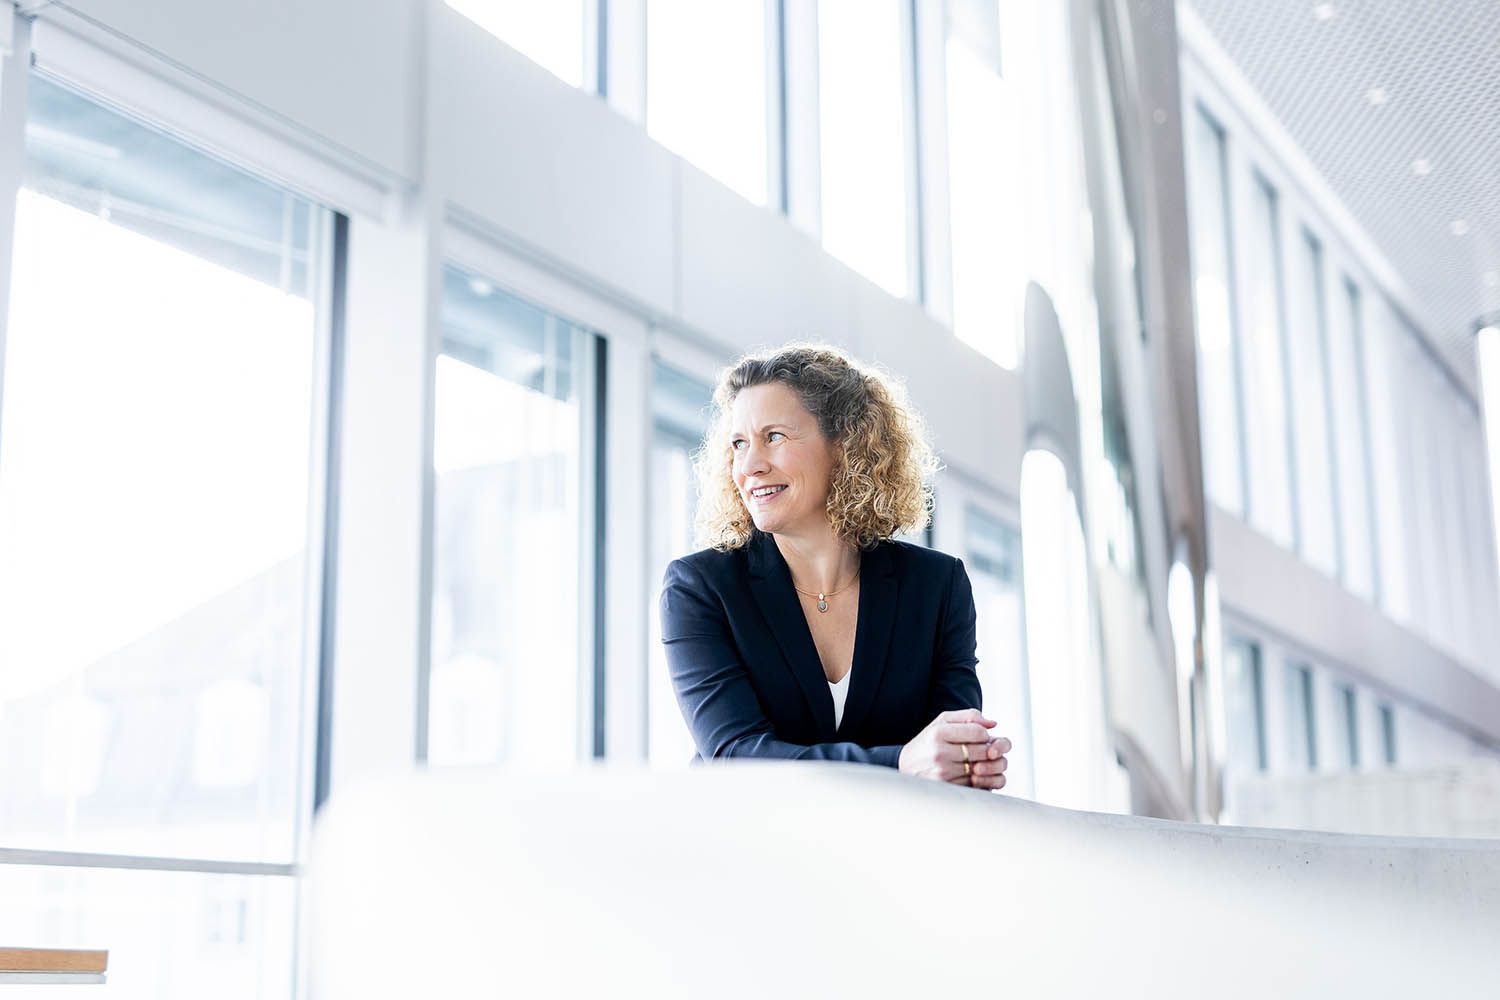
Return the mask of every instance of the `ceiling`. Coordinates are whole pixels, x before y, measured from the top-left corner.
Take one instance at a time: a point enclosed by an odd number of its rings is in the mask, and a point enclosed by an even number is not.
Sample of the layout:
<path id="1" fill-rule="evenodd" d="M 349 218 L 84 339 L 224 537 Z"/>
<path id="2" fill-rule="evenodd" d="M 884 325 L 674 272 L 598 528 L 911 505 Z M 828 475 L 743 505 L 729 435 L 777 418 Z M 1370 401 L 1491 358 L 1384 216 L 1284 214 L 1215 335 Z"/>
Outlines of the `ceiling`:
<path id="1" fill-rule="evenodd" d="M 1419 321 L 1437 326 L 1425 331 L 1465 384 L 1475 385 L 1474 329 L 1477 318 L 1500 311 L 1500 0 L 1187 0 L 1194 11 L 1407 285 Z"/>

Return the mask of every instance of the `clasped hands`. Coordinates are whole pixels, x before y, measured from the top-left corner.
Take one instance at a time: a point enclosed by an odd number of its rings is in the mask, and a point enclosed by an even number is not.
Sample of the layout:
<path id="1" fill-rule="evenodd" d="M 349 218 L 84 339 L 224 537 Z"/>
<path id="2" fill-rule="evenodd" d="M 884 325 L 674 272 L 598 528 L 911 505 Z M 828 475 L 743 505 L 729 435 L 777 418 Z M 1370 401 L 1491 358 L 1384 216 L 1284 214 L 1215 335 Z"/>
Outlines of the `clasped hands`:
<path id="1" fill-rule="evenodd" d="M 897 769 L 902 773 L 995 791 L 1005 786 L 1006 755 L 1012 748 L 1011 739 L 1001 736 L 992 737 L 989 732 L 997 723 L 986 718 L 976 708 L 942 712 L 920 733 L 902 748 Z"/>

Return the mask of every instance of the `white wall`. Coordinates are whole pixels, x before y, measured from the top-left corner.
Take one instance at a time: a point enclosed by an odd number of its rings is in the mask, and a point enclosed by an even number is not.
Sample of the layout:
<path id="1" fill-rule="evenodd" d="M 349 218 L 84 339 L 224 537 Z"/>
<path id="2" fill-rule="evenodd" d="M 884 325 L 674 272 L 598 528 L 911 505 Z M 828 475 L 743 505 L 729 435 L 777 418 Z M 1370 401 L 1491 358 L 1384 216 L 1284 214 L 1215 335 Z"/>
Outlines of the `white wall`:
<path id="1" fill-rule="evenodd" d="M 418 138 L 423 24 L 421 0 L 224 0 L 198 4 L 187 0 L 70 0 L 66 6 L 80 15 L 69 22 L 78 29 L 93 25 L 190 73 L 249 113 L 259 112 L 280 123 L 288 135 L 344 154 L 368 168 L 410 182 L 418 177 L 422 161 Z M 44 9 L 43 18 L 63 13 Z"/>

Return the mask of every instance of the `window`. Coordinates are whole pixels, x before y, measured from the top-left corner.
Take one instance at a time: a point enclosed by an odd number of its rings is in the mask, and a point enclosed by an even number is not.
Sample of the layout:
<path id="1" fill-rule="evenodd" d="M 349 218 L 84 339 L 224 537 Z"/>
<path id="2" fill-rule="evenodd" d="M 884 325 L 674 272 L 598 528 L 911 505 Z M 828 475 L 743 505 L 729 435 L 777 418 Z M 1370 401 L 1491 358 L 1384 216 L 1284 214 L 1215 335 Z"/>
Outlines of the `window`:
<path id="1" fill-rule="evenodd" d="M 450 266 L 443 274 L 442 351 L 436 366 L 434 464 L 434 551 L 429 740 L 429 762 L 436 764 L 492 762 L 551 763 L 582 739 L 582 673 L 593 652 L 581 637 L 592 602 L 581 565 L 584 513 L 580 485 L 585 456 L 581 403 L 589 380 L 592 337 L 571 324 L 507 294 L 482 277 Z"/>
<path id="2" fill-rule="evenodd" d="M 1191 122 L 1188 150 L 1189 209 L 1195 315 L 1198 336 L 1202 446 L 1207 494 L 1220 506 L 1243 517 L 1245 510 L 1242 462 L 1240 396 L 1230 259 L 1230 236 L 1224 132 L 1201 108 Z"/>
<path id="3" fill-rule="evenodd" d="M 1317 769 L 1317 756 L 1316 720 L 1311 669 L 1304 665 L 1288 664 L 1286 672 L 1287 731 L 1286 736 L 1289 753 L 1289 761 L 1294 768 L 1305 767 L 1309 772 Z"/>
<path id="4" fill-rule="evenodd" d="M 1402 439 L 1409 421 L 1407 393 L 1399 388 L 1405 369 L 1399 362 L 1399 340 L 1405 336 L 1389 305 L 1378 294 L 1369 299 L 1369 336 L 1365 339 L 1367 374 L 1367 409 L 1374 508 L 1377 524 L 1379 584 L 1378 595 L 1382 608 L 1399 621 L 1410 622 L 1412 614 L 1410 587 L 1417 573 L 1405 550 L 1411 532 L 1403 490 L 1411 476 L 1411 466 L 1401 460 Z"/>
<path id="5" fill-rule="evenodd" d="M 1231 638 L 1225 650 L 1226 708 L 1229 744 L 1228 751 L 1229 766 L 1242 773 L 1267 770 L 1267 750 L 1264 717 L 1264 696 L 1260 648 L 1255 643 Z"/>
<path id="6" fill-rule="evenodd" d="M 648 586 L 652 598 L 648 611 L 650 626 L 648 697 L 648 758 L 654 767 L 679 767 L 687 764 L 697 751 L 676 699 L 661 639 L 659 606 L 660 586 L 669 562 L 695 550 L 696 485 L 691 457 L 705 436 L 712 388 L 657 361 L 653 364 L 652 385 L 653 430 L 651 443 L 650 562 Z"/>
<path id="7" fill-rule="evenodd" d="M 1017 256 L 1022 249 L 1021 181 L 1016 169 L 1014 87 L 1002 77 L 999 5 L 995 0 L 947 0 L 945 50 L 949 189 L 955 334 L 1006 367 L 1013 368 L 1019 363 L 1023 281 L 1024 273 Z"/>
<path id="8" fill-rule="evenodd" d="M 1351 769 L 1359 768 L 1360 760 L 1358 716 L 1358 706 L 1356 693 L 1352 685 L 1343 685 L 1340 689 L 1342 697 L 1343 724 L 1346 752 L 1345 764 Z"/>
<path id="9" fill-rule="evenodd" d="M 23 179 L 16 206 L 0 438 L 0 842 L 105 867 L 0 865 L 0 939 L 59 947 L 104 941 L 112 949 L 111 989 L 123 996 L 197 998 L 205 981 L 224 982 L 226 997 L 281 997 L 293 990 L 298 864 L 311 805 L 309 718 L 319 630 L 322 504 L 318 469 L 327 398 L 317 292 L 327 272 L 330 213 L 35 74 L 29 82 Z M 216 867 L 227 874 L 108 868 L 120 853 Z"/>
<path id="10" fill-rule="evenodd" d="M 1258 175 L 1253 184 L 1245 280 L 1246 350 L 1247 383 L 1245 422 L 1251 524 L 1281 544 L 1291 547 L 1296 539 L 1288 448 L 1288 423 L 1281 278 L 1280 273 L 1278 203 L 1276 192 Z"/>
<path id="11" fill-rule="evenodd" d="M 196 1000 L 211 995 L 218 1000 L 283 1000 L 296 994 L 298 883 L 295 877 L 98 868 L 74 868 L 0 864 L 0 939 L 41 947 L 107 947 L 110 953 L 107 987 L 43 985 L 30 990 L 8 985 L 17 997 L 100 995 L 131 1000 Z"/>
<path id="12" fill-rule="evenodd" d="M 1033 795 L 1030 696 L 1026 665 L 1025 625 L 1022 584 L 1020 535 L 1016 530 L 976 507 L 965 510 L 965 560 L 976 602 L 978 673 L 983 695 L 983 712 L 998 723 L 995 733 L 1011 737 L 1016 749 L 1010 756 L 1006 793 L 1027 798 Z"/>
<path id="13" fill-rule="evenodd" d="M 1393 708 L 1388 704 L 1382 704 L 1379 709 L 1380 717 L 1383 755 L 1385 764 L 1393 767 L 1397 763 L 1396 732 L 1394 713 Z"/>
<path id="14" fill-rule="evenodd" d="M 293 862 L 309 790 L 303 780 L 304 724 L 319 606 L 312 469 L 321 406 L 314 285 L 323 262 L 326 212 L 37 76 L 30 84 L 24 180 L 17 208 L 0 445 L 0 662 L 13 669 L 0 670 L 0 834 L 7 846 L 287 863 Z"/>
<path id="15" fill-rule="evenodd" d="M 1330 405 L 1337 446 L 1337 469 L 1344 582 L 1351 591 L 1367 598 L 1374 598 L 1375 539 L 1371 506 L 1372 492 L 1369 458 L 1361 296 L 1356 286 L 1346 278 L 1342 282 L 1330 329 L 1329 349 Z"/>
<path id="16" fill-rule="evenodd" d="M 894 0 L 819 0 L 818 12 L 822 238 L 825 249 L 896 296 L 906 296 L 910 292 L 906 128 L 907 102 L 903 56 L 901 4 Z"/>
<path id="17" fill-rule="evenodd" d="M 651 136 L 756 204 L 767 202 L 766 0 L 727 0 L 709 4 L 696 0 L 647 0 L 646 125 Z"/>
<path id="18" fill-rule="evenodd" d="M 1329 374 L 1325 322 L 1326 309 L 1323 276 L 1323 250 L 1319 241 L 1304 230 L 1296 244 L 1289 279 L 1292 322 L 1288 340 L 1298 497 L 1302 528 L 1300 540 L 1302 556 L 1312 565 L 1335 577 L 1339 572 L 1339 531 L 1335 511 L 1335 496 L 1333 431 L 1327 390 Z M 1348 457 L 1339 452 L 1340 464 Z"/>
<path id="19" fill-rule="evenodd" d="M 564 81 L 576 87 L 582 86 L 584 78 L 586 0 L 549 0 L 540 3 L 527 0 L 447 0 L 448 5 Z"/>

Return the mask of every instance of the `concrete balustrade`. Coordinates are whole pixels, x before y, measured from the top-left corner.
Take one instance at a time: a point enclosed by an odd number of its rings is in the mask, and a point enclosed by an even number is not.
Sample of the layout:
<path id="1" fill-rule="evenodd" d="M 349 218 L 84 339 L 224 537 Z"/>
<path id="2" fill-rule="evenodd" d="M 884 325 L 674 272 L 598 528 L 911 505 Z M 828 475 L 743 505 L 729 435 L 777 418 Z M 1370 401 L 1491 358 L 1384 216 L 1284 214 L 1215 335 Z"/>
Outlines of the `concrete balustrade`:
<path id="1" fill-rule="evenodd" d="M 339 793 L 317 824 L 312 866 L 314 987 L 319 1000 L 392 996 L 909 997 L 1493 997 L 1500 993 L 1500 841 L 1391 838 L 1207 826 L 1064 810 L 855 765 L 744 762 L 664 774 L 609 766 L 545 774 L 469 769 L 390 777 Z"/>

